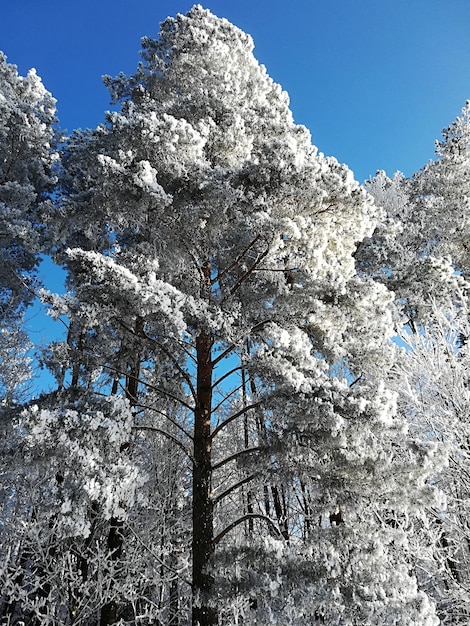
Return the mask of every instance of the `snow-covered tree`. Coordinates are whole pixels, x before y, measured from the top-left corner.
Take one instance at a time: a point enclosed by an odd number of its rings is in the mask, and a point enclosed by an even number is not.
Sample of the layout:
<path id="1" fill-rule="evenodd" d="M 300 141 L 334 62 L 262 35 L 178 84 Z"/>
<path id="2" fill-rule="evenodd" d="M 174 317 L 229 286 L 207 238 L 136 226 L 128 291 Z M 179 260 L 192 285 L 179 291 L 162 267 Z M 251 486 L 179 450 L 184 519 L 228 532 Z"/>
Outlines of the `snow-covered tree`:
<path id="1" fill-rule="evenodd" d="M 468 453 L 468 373 L 468 246 L 469 160 L 469 102 L 460 115 L 443 133 L 443 139 L 436 144 L 436 158 L 408 180 L 399 173 L 390 180 L 382 171 L 366 185 L 378 204 L 385 210 L 386 219 L 378 225 L 373 235 L 359 246 L 356 256 L 360 270 L 382 282 L 395 292 L 398 334 L 406 347 L 397 364 L 392 384 L 397 391 L 399 410 L 408 421 L 410 428 L 449 456 L 449 466 L 440 469 L 436 466 L 433 481 L 444 492 L 448 506 L 426 508 L 410 527 L 409 538 L 414 544 L 414 562 L 420 585 L 437 601 L 439 618 L 443 624 L 468 623 L 468 583 L 466 577 L 468 566 L 468 484 L 465 467 Z M 407 323 L 407 332 L 399 327 Z"/>
<path id="2" fill-rule="evenodd" d="M 354 254 L 360 241 L 372 234 L 381 212 L 346 167 L 316 151 L 307 130 L 293 121 L 287 96 L 254 59 L 251 37 L 197 5 L 188 13 L 162 23 L 159 39 L 144 38 L 142 59 L 135 75 L 106 80 L 119 109 L 95 130 L 75 133 L 63 150 L 62 193 L 49 223 L 58 257 L 68 267 L 70 293 L 63 298 L 45 295 L 55 313 L 69 319 L 69 340 L 50 349 L 60 377 L 60 392 L 44 406 L 30 407 L 24 418 L 32 441 L 55 457 L 45 515 L 76 580 L 102 592 L 93 603 L 102 626 L 130 619 L 133 623 L 252 624 L 437 624 L 433 603 L 418 589 L 402 519 L 435 498 L 427 477 L 432 474 L 435 448 L 408 433 L 406 420 L 396 411 L 396 396 L 381 380 L 392 359 L 392 295 L 378 282 L 356 273 Z M 66 597 L 50 587 L 39 597 L 51 620 L 77 621 Z M 85 579 L 80 570 L 84 544 L 97 546 L 94 554 Z M 171 504 L 168 518 L 159 514 L 152 533 L 149 516 L 166 498 Z M 39 566 L 39 584 L 53 579 Z M 140 572 L 131 590 L 128 571 Z M 148 505 L 134 495 L 138 491 L 149 494 Z M 92 534 L 92 518 L 100 525 L 101 535 Z M 153 569 L 143 556 L 154 557 Z M 177 454 L 178 467 L 168 461 Z"/>
<path id="3" fill-rule="evenodd" d="M 51 169 L 56 158 L 55 101 L 33 69 L 24 77 L 18 75 L 16 66 L 7 63 L 6 57 L 0 52 L 0 321 L 2 328 L 0 335 L 0 389 L 4 389 L 5 398 L 10 401 L 14 389 L 12 373 L 16 372 L 20 387 L 29 371 L 24 355 L 27 339 L 20 329 L 20 322 L 26 306 L 34 299 L 34 271 L 38 262 L 38 253 L 41 247 L 41 215 L 47 195 L 55 184 Z M 13 361 L 13 351 L 19 356 Z"/>
<path id="4" fill-rule="evenodd" d="M 378 205 L 383 208 L 386 217 L 379 223 L 372 236 L 361 243 L 355 256 L 361 272 L 382 282 L 395 293 L 397 307 L 410 327 L 416 330 L 420 323 L 425 323 L 435 310 L 450 309 L 455 301 L 459 300 L 462 289 L 467 288 L 469 262 L 468 251 L 468 208 L 470 200 L 470 103 L 467 102 L 460 116 L 448 127 L 442 131 L 443 139 L 436 143 L 436 158 L 409 179 L 397 172 L 390 180 L 384 172 L 380 172 L 365 185 Z"/>
<path id="5" fill-rule="evenodd" d="M 54 128 L 55 119 L 55 101 L 33 69 L 24 77 L 19 76 L 15 65 L 8 64 L 4 55 L 0 54 L 0 192 L 1 224 L 0 228 L 2 320 L 15 313 L 19 307 L 30 302 L 34 297 L 29 284 L 29 274 L 37 264 L 37 252 L 40 245 L 38 228 L 41 223 L 40 205 L 54 184 L 51 168 L 57 156 L 54 150 L 56 135 Z"/>
<path id="6" fill-rule="evenodd" d="M 449 310 L 443 310 L 433 303 L 433 320 L 417 333 L 402 332 L 402 340 L 406 347 L 397 363 L 393 379 L 399 394 L 399 408 L 407 418 L 413 431 L 425 433 L 429 441 L 441 448 L 448 455 L 448 464 L 436 470 L 433 480 L 445 495 L 446 508 L 431 507 L 425 510 L 420 520 L 416 521 L 410 535 L 416 546 L 415 564 L 421 584 L 437 602 L 439 616 L 442 624 L 468 624 L 470 546 L 469 515 L 470 487 L 468 471 L 469 455 L 469 415 L 470 405 L 468 332 L 470 332 L 467 302 L 463 299 Z"/>
<path id="7" fill-rule="evenodd" d="M 7 406 L 19 403 L 27 398 L 30 390 L 31 376 L 31 358 L 29 352 L 32 346 L 25 331 L 17 326 L 10 329 L 6 324 L 0 331 L 0 404 Z"/>
<path id="8" fill-rule="evenodd" d="M 436 143 L 436 160 L 431 162 L 415 175 L 416 197 L 422 209 L 433 229 L 430 233 L 429 244 L 432 249 L 438 250 L 439 254 L 449 256 L 457 269 L 468 279 L 470 268 L 470 260 L 468 243 L 469 235 L 470 193 L 470 101 L 467 101 L 461 113 L 451 125 L 442 131 L 442 140 Z"/>
<path id="9" fill-rule="evenodd" d="M 438 216 L 430 214 L 428 207 L 424 206 L 418 190 L 420 183 L 419 173 L 412 179 L 407 178 L 398 171 L 391 179 L 383 171 L 379 171 L 374 178 L 368 181 L 365 186 L 377 204 L 385 213 L 384 218 L 380 221 L 371 237 L 364 239 L 358 247 L 355 256 L 359 272 L 384 284 L 395 294 L 395 302 L 397 314 L 400 318 L 397 324 L 406 323 L 415 331 L 432 316 L 435 306 L 445 309 L 451 307 L 454 301 L 459 295 L 464 283 L 460 276 L 456 274 L 448 249 L 439 245 L 435 235 L 439 232 L 441 240 L 446 237 Z"/>

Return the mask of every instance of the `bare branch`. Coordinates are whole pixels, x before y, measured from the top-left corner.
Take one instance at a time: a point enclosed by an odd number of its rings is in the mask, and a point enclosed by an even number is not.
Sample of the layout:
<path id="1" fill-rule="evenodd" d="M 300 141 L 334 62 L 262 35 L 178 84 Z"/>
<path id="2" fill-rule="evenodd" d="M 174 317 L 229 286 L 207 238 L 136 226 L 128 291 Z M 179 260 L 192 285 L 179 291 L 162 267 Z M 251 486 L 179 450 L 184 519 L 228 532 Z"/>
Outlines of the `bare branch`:
<path id="1" fill-rule="evenodd" d="M 217 380 L 213 383 L 212 388 L 213 389 L 215 389 L 217 385 L 218 385 L 224 380 L 234 373 L 241 370 L 243 366 L 237 366 L 223 375 Z"/>
<path id="2" fill-rule="evenodd" d="M 191 361 L 192 361 L 195 365 L 197 361 L 195 357 L 188 348 L 188 344 L 182 340 L 181 339 L 173 338 L 173 341 L 181 347 L 181 349 Z"/>
<path id="3" fill-rule="evenodd" d="M 251 519 L 260 519 L 265 521 L 276 533 L 279 537 L 283 536 L 281 532 L 277 526 L 275 522 L 265 515 L 256 513 L 248 513 L 229 524 L 226 528 L 219 533 L 213 540 L 213 544 L 216 545 L 222 540 L 224 536 L 233 530 L 234 528 L 242 523 Z"/>
<path id="4" fill-rule="evenodd" d="M 213 499 L 214 506 L 222 500 L 231 493 L 236 490 L 240 487 L 250 482 L 260 475 L 260 472 L 256 472 L 256 473 L 246 477 L 238 482 L 232 485 L 228 488 L 222 493 Z"/>
<path id="5" fill-rule="evenodd" d="M 239 451 L 235 453 L 230 456 L 225 458 L 212 466 L 212 470 L 216 470 L 228 463 L 242 456 L 257 452 L 263 451 L 265 448 L 259 446 L 257 447 L 247 448 Z"/>
<path id="6" fill-rule="evenodd" d="M 257 332 L 263 328 L 266 325 L 270 323 L 272 323 L 272 319 L 268 319 L 261 322 L 260 322 L 251 328 L 250 333 L 250 335 Z"/>
<path id="7" fill-rule="evenodd" d="M 350 388 L 352 387 L 359 382 L 362 382 L 363 378 L 363 374 L 362 373 L 350 384 Z"/>
<path id="8" fill-rule="evenodd" d="M 319 209 L 313 213 L 314 218 L 315 217 L 328 212 L 330 209 L 335 208 L 336 205 L 332 204 L 329 204 L 328 206 L 322 209 Z"/>
<path id="9" fill-rule="evenodd" d="M 218 426 L 214 430 L 211 435 L 211 439 L 214 439 L 218 432 L 231 422 L 243 415 L 248 411 L 258 407 L 263 403 L 260 401 L 252 404 L 245 407 L 236 413 L 225 420 Z"/>
<path id="10" fill-rule="evenodd" d="M 236 349 L 237 345 L 233 344 L 230 346 L 225 350 L 215 359 L 211 362 L 214 368 L 218 363 L 229 355 L 232 351 Z"/>
<path id="11" fill-rule="evenodd" d="M 298 267 L 290 268 L 287 267 L 283 268 L 271 268 L 267 267 L 269 268 L 257 268 L 252 271 L 259 272 L 280 272 L 284 273 L 289 272 L 296 272 L 300 269 Z"/>
<path id="12" fill-rule="evenodd" d="M 191 406 L 176 396 L 169 392 L 165 390 L 152 385 L 145 381 L 138 380 L 148 388 L 169 398 L 180 404 L 187 409 L 192 412 L 194 411 L 194 407 Z"/>
<path id="13" fill-rule="evenodd" d="M 138 403 L 135 405 L 137 408 L 146 409 L 152 411 L 162 416 L 169 422 L 177 428 L 187 437 L 191 440 L 193 439 L 192 435 L 183 428 L 177 421 L 172 418 L 168 416 L 168 414 L 152 406 L 140 403 Z"/>
<path id="14" fill-rule="evenodd" d="M 190 452 L 186 448 L 183 443 L 174 436 L 167 432 L 159 428 L 148 426 L 142 425 L 144 426 L 132 426 L 132 430 L 156 432 L 164 436 L 170 440 L 181 449 L 190 460 L 193 465 L 194 463 L 194 459 Z"/>

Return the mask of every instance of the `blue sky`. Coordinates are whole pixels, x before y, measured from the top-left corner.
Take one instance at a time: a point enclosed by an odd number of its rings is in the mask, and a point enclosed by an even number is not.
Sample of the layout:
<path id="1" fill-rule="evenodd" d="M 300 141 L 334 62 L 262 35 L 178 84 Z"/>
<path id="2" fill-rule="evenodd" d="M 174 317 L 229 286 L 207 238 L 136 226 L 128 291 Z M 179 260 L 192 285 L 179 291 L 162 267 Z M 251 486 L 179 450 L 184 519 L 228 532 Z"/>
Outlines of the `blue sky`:
<path id="1" fill-rule="evenodd" d="M 229 20 L 253 36 L 257 60 L 265 64 L 270 75 L 288 91 L 295 120 L 309 127 L 314 142 L 322 152 L 348 164 L 361 183 L 381 168 L 391 174 L 398 169 L 410 176 L 433 157 L 435 139 L 439 139 L 441 129 L 453 121 L 470 95 L 470 0 L 255 0 L 209 0 L 202 4 L 214 13 Z M 102 121 L 104 112 L 109 106 L 108 94 L 100 79 L 103 74 L 133 73 L 139 60 L 140 40 L 143 35 L 157 36 L 160 22 L 170 15 L 187 12 L 195 2 L 187 0 L 2 0 L 0 27 L 0 48 L 23 75 L 33 66 L 57 100 L 60 125 L 69 131 L 78 128 L 94 127 Z M 45 343 L 52 337 L 62 334 L 64 327 L 46 319 L 43 309 L 36 304 L 30 315 L 29 325 L 32 339 L 36 344 Z M 63 291 L 62 276 L 47 259 L 41 269 L 47 286 L 53 290 Z M 43 389 L 53 382 L 43 372 L 36 386 Z"/>
<path id="2" fill-rule="evenodd" d="M 269 74 L 289 92 L 295 119 L 311 130 L 314 143 L 324 152 L 350 165 L 360 183 L 382 168 L 390 174 L 399 169 L 409 176 L 433 157 L 434 143 L 443 127 L 451 123 L 470 96 L 470 0 L 253 0 L 208 0 L 204 5 L 218 15 L 228 19 L 253 36 L 256 56 L 267 67 Z M 23 75 L 33 65 L 57 100 L 61 125 L 70 131 L 78 127 L 95 127 L 103 118 L 103 111 L 109 107 L 108 94 L 101 82 L 102 74 L 133 73 L 139 59 L 140 39 L 143 35 L 157 36 L 159 24 L 166 16 L 189 10 L 193 1 L 180 0 L 3 0 L 0 24 L 0 47 Z"/>

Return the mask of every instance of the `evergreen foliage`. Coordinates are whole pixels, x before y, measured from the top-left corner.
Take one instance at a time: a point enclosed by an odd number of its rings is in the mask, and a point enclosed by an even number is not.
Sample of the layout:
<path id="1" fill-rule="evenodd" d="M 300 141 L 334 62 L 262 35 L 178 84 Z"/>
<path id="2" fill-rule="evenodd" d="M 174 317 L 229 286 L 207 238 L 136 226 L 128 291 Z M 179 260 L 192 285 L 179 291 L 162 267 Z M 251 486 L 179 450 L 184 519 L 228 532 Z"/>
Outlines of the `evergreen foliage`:
<path id="1" fill-rule="evenodd" d="M 347 167 L 314 148 L 307 128 L 294 124 L 287 95 L 255 60 L 250 36 L 196 4 L 188 14 L 166 19 L 157 39 L 143 38 L 142 60 L 134 75 L 104 79 L 117 106 L 95 130 L 76 131 L 63 142 L 57 167 L 54 102 L 32 70 L 25 79 L 0 57 L 0 154 L 4 156 L 0 190 L 2 271 L 0 285 L 6 331 L 2 331 L 3 376 L 0 571 L 2 586 L 0 614 L 4 624 L 86 625 L 139 624 L 143 625 L 292 624 L 432 626 L 467 623 L 468 532 L 466 462 L 468 452 L 467 299 L 468 107 L 444 135 L 436 160 L 410 179 L 381 172 L 362 188 Z M 28 375 L 20 316 L 35 295 L 34 272 L 40 252 L 51 254 L 67 271 L 67 294 L 40 293 L 43 302 L 68 328 L 66 340 L 52 342 L 42 359 L 57 378 L 57 390 L 19 403 L 18 384 Z M 408 348 L 400 350 L 392 339 L 399 331 Z"/>

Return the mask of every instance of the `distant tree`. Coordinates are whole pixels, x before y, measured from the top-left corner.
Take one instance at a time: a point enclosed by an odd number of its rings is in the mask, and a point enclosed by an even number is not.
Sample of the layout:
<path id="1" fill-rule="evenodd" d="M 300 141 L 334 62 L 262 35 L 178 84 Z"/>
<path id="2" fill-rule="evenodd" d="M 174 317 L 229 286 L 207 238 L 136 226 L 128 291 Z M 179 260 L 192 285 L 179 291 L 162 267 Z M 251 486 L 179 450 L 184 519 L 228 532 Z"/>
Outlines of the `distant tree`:
<path id="1" fill-rule="evenodd" d="M 467 101 L 461 113 L 451 125 L 442 131 L 442 140 L 436 143 L 436 160 L 431 162 L 415 175 L 415 194 L 421 210 L 433 228 L 430 239 L 430 246 L 441 254 L 450 257 L 455 267 L 468 279 L 470 274 L 470 253 L 468 244 L 470 224 L 469 220 L 470 208 L 470 101 Z"/>
<path id="2" fill-rule="evenodd" d="M 14 579 L 21 588 L 17 565 L 26 554 L 21 548 L 22 543 L 20 526 L 24 511 L 18 492 L 23 458 L 19 458 L 21 437 L 18 430 L 14 410 L 30 397 L 31 362 L 30 353 L 32 347 L 24 326 L 24 312 L 37 295 L 35 273 L 43 243 L 44 234 L 42 214 L 47 211 L 48 197 L 56 182 L 52 170 L 57 157 L 56 147 L 57 137 L 55 129 L 55 101 L 32 69 L 25 77 L 19 76 L 16 67 L 8 63 L 4 54 L 0 53 L 0 367 L 0 422 L 2 434 L 2 450 L 0 467 L 1 483 L 0 494 L 1 520 L 2 600 L 0 604 L 0 614 L 7 624 L 13 613 L 14 599 L 6 600 L 5 595 Z M 3 575 L 12 564 L 6 579 Z"/>
<path id="3" fill-rule="evenodd" d="M 397 324 L 406 323 L 414 332 L 431 318 L 436 308 L 449 308 L 460 294 L 464 281 L 455 271 L 448 249 L 440 245 L 447 236 L 439 215 L 432 215 L 419 190 L 422 184 L 419 173 L 410 180 L 398 171 L 391 179 L 382 170 L 364 185 L 379 207 L 383 208 L 384 216 L 375 229 L 371 237 L 363 239 L 355 254 L 358 272 L 382 283 L 395 294 L 396 312 L 400 319 Z"/>
<path id="4" fill-rule="evenodd" d="M 451 125 L 442 131 L 443 139 L 436 143 L 436 160 L 430 162 L 409 179 L 397 172 L 391 179 L 383 172 L 378 172 L 374 178 L 366 183 L 366 187 L 385 214 L 372 235 L 361 242 L 355 255 L 360 272 L 382 282 L 395 293 L 397 308 L 414 331 L 437 310 L 452 308 L 454 302 L 458 301 L 469 277 L 470 258 L 468 249 L 470 185 L 470 102 L 466 102 L 461 114 Z"/>
<path id="5" fill-rule="evenodd" d="M 451 309 L 443 310 L 434 305 L 433 321 L 422 328 L 419 333 L 402 333 L 402 340 L 407 348 L 397 363 L 393 382 L 399 392 L 399 407 L 409 422 L 413 432 L 426 433 L 429 444 L 444 450 L 449 461 L 440 468 L 436 465 L 433 481 L 445 496 L 442 507 L 427 508 L 415 525 L 409 539 L 415 543 L 415 565 L 421 585 L 436 601 L 441 624 L 467 624 L 469 619 L 469 601 L 470 529 L 469 524 L 470 478 L 468 473 L 470 430 L 468 417 L 470 409 L 469 362 L 469 342 L 461 340 L 469 334 L 469 313 L 465 299 Z"/>
<path id="6" fill-rule="evenodd" d="M 427 521 L 421 531 L 421 536 L 428 549 L 421 552 L 429 557 L 423 567 L 426 582 L 438 602 L 438 611 L 443 624 L 463 624 L 468 622 L 468 579 L 466 574 L 469 565 L 468 538 L 468 479 L 466 471 L 468 452 L 468 346 L 469 318 L 468 307 L 470 264 L 468 247 L 470 192 L 470 102 L 467 102 L 454 122 L 442 131 L 442 140 L 436 143 L 436 158 L 415 174 L 411 183 L 414 204 L 422 217 L 422 225 L 430 254 L 441 257 L 446 265 L 445 281 L 436 281 L 435 289 L 428 301 L 431 321 L 418 327 L 415 335 L 405 338 L 410 347 L 403 362 L 399 384 L 402 388 L 400 402 L 402 409 L 417 428 L 449 449 L 449 466 L 436 474 L 435 480 L 444 492 L 448 503 L 445 511 L 439 509 L 427 511 Z M 446 289 L 444 282 L 453 287 Z M 447 296 L 443 302 L 443 292 Z"/>
<path id="7" fill-rule="evenodd" d="M 448 466 L 439 467 L 437 460 L 433 482 L 444 493 L 447 504 L 423 509 L 408 538 L 414 545 L 414 562 L 420 586 L 435 599 L 442 624 L 466 624 L 468 620 L 468 582 L 466 574 L 469 562 L 468 541 L 468 483 L 466 467 L 468 463 L 468 296 L 469 292 L 468 211 L 470 196 L 470 105 L 467 101 L 460 116 L 442 132 L 443 139 L 436 143 L 436 158 L 409 179 L 398 173 L 391 180 L 381 171 L 366 186 L 387 215 L 372 236 L 361 243 L 355 255 L 361 272 L 378 280 L 394 291 L 397 305 L 397 331 L 405 350 L 397 362 L 391 383 L 397 391 L 399 410 L 408 422 L 412 432 L 424 437 L 444 455 L 448 454 Z"/>

